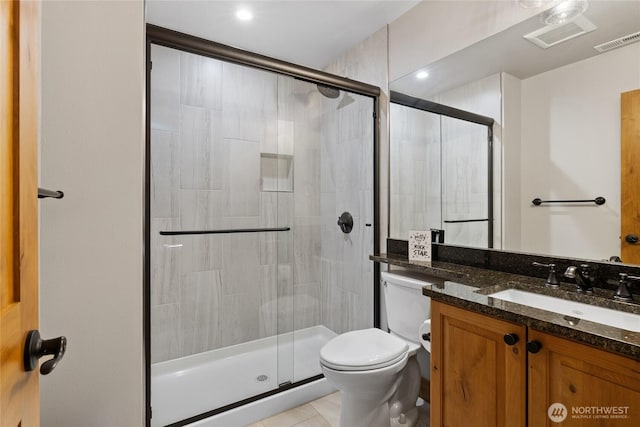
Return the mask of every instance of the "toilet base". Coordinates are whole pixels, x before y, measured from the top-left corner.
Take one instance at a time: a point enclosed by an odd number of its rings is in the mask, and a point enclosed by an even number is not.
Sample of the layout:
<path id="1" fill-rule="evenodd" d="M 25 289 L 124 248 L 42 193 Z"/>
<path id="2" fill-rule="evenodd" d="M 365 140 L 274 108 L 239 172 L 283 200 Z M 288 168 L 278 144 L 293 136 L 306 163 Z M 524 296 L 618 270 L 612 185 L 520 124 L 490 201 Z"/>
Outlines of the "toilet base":
<path id="1" fill-rule="evenodd" d="M 397 417 L 392 417 L 390 420 L 390 427 L 413 427 L 417 422 L 419 414 L 417 407 L 404 413 Z"/>
<path id="2" fill-rule="evenodd" d="M 367 399 L 360 399 L 352 394 L 348 393 L 342 392 L 342 400 L 340 422 L 340 427 L 390 427 L 389 405 L 385 402 L 381 404 L 378 402 L 372 405 L 372 401 Z"/>
<path id="3" fill-rule="evenodd" d="M 391 365 L 368 371 L 340 371 L 327 367 L 321 363 L 321 370 L 329 382 L 341 391 L 341 404 L 340 427 L 390 427 L 390 420 L 389 401 L 395 393 L 402 378 L 401 373 L 407 364 L 408 354 L 406 352 L 399 361 Z"/>
<path id="4" fill-rule="evenodd" d="M 394 395 L 390 400 L 389 404 L 390 422 L 391 427 L 399 426 L 406 427 L 412 427 L 417 423 L 418 415 L 417 403 L 421 380 L 420 369 L 416 354 L 413 354 L 408 360 L 406 365 L 402 373 L 401 381 Z"/>

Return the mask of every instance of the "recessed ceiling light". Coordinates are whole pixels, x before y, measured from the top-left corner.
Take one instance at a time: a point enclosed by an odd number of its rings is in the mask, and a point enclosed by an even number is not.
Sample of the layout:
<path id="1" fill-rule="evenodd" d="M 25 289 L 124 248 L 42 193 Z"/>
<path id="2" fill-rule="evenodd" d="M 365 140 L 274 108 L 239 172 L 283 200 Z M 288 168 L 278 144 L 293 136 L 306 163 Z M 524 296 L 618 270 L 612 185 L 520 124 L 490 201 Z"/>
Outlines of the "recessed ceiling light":
<path id="1" fill-rule="evenodd" d="M 253 15 L 250 10 L 246 9 L 238 9 L 236 13 L 237 20 L 238 19 L 242 21 L 248 21 L 252 20 L 253 16 Z"/>
<path id="2" fill-rule="evenodd" d="M 416 74 L 416 78 L 419 79 L 426 79 L 429 75 L 430 74 L 426 71 L 421 71 L 417 73 Z"/>

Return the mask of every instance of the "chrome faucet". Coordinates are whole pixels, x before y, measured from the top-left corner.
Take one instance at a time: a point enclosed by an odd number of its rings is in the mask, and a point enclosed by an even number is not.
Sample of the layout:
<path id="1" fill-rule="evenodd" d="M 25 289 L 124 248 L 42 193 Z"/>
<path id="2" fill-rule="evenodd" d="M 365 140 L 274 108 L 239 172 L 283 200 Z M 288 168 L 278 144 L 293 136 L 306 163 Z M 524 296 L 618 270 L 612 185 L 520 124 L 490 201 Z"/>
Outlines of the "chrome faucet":
<path id="1" fill-rule="evenodd" d="M 564 276 L 568 278 L 575 279 L 577 286 L 577 292 L 589 294 L 593 294 L 593 283 L 594 279 L 590 272 L 590 266 L 587 264 L 581 264 L 580 267 L 573 266 L 569 266 L 565 271 Z"/>

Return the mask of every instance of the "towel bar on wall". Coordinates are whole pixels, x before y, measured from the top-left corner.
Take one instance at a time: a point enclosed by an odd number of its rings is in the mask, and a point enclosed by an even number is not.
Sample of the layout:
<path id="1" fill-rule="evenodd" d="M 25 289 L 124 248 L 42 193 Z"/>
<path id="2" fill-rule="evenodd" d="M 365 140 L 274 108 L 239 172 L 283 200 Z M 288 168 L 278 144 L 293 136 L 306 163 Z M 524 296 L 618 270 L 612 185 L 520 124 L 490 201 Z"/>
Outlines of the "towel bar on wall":
<path id="1" fill-rule="evenodd" d="M 484 219 L 477 219 L 459 220 L 444 220 L 443 223 L 460 223 L 479 222 L 483 222 L 488 221 L 490 220 L 486 218 Z"/>
<path id="2" fill-rule="evenodd" d="M 597 205 L 601 205 L 605 204 L 606 200 L 604 197 L 599 196 L 594 199 L 584 200 L 586 199 L 576 200 L 541 200 L 540 198 L 536 198 L 532 200 L 532 205 L 539 206 L 544 203 L 594 203 Z"/>
<path id="3" fill-rule="evenodd" d="M 162 235 L 188 235 L 211 234 L 221 234 L 240 233 L 263 232 L 289 231 L 291 227 L 282 227 L 280 228 L 262 228 L 240 229 L 230 229 L 208 230 L 198 230 L 176 231 L 160 231 L 159 234 Z"/>

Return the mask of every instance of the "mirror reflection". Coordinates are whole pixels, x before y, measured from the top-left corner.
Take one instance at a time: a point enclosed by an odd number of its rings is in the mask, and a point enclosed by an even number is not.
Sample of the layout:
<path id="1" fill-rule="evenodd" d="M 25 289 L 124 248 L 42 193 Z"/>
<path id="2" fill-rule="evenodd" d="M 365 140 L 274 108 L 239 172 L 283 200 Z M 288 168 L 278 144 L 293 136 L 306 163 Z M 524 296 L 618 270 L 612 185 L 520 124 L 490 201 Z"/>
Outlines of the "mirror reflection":
<path id="1" fill-rule="evenodd" d="M 438 104 L 391 92 L 390 122 L 391 146 L 390 156 L 391 168 L 399 173 L 391 175 L 391 186 L 390 215 L 400 220 L 391 222 L 391 236 L 408 236 L 411 230 L 444 229 L 445 242 L 454 244 L 489 248 L 493 248 L 493 210 L 491 186 L 492 178 L 492 158 L 489 154 L 492 141 L 492 131 L 493 119 L 446 107 Z"/>
<path id="2" fill-rule="evenodd" d="M 603 260 L 620 255 L 623 262 L 636 264 L 640 262 L 621 251 L 626 235 L 635 230 L 620 230 L 626 215 L 635 215 L 621 208 L 637 194 L 620 194 L 626 171 L 621 169 L 621 118 L 625 113 L 621 107 L 621 94 L 640 89 L 640 36 L 640 31 L 640 1 L 592 1 L 584 13 L 570 23 L 546 25 L 542 22 L 542 13 L 391 82 L 391 90 L 495 118 L 493 155 L 494 165 L 494 247 L 514 251 Z M 400 187 L 393 185 L 403 173 L 406 163 L 393 163 L 393 155 L 407 156 L 393 130 L 395 118 L 393 105 L 391 112 L 391 178 L 390 237 L 404 239 L 404 230 L 418 223 L 408 224 L 406 210 L 400 211 L 392 205 Z M 532 200 L 588 200 L 603 196 L 607 203 L 561 203 L 534 205 Z M 424 174 L 416 173 L 406 186 L 418 189 L 425 186 Z M 421 217 L 422 211 L 416 208 L 412 213 L 413 218 Z M 418 71 L 429 75 L 421 80 L 416 77 Z M 424 217 L 431 218 L 428 201 Z M 445 234 L 445 243 L 452 243 Z"/>

